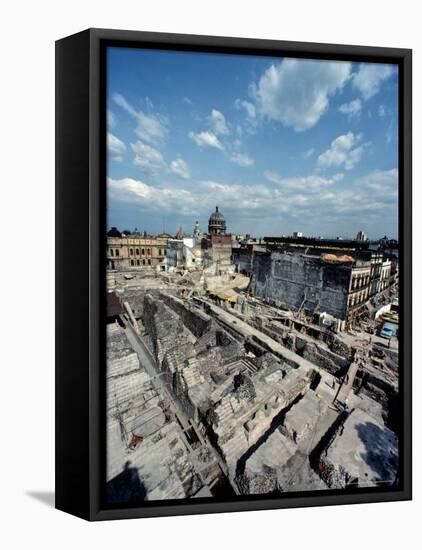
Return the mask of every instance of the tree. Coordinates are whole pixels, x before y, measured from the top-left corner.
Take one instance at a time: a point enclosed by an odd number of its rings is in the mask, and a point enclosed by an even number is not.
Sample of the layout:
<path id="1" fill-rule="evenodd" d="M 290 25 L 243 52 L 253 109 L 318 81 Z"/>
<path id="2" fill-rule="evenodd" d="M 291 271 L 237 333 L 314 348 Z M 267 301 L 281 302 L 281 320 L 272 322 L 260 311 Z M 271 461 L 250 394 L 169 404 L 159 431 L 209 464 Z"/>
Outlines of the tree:
<path id="1" fill-rule="evenodd" d="M 116 227 L 112 227 L 107 233 L 107 236 L 110 237 L 116 237 L 120 238 L 122 236 L 120 232 Z"/>

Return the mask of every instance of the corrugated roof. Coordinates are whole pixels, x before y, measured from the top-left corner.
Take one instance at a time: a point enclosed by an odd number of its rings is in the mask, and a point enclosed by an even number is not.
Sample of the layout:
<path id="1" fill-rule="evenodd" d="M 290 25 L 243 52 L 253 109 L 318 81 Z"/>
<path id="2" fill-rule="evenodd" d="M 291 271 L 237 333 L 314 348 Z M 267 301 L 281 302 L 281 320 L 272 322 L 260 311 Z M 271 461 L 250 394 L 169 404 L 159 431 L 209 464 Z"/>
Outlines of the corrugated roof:
<path id="1" fill-rule="evenodd" d="M 226 289 L 224 290 L 218 290 L 210 292 L 210 294 L 224 300 L 234 303 L 236 303 L 239 296 L 239 295 L 235 290 L 231 289 Z"/>

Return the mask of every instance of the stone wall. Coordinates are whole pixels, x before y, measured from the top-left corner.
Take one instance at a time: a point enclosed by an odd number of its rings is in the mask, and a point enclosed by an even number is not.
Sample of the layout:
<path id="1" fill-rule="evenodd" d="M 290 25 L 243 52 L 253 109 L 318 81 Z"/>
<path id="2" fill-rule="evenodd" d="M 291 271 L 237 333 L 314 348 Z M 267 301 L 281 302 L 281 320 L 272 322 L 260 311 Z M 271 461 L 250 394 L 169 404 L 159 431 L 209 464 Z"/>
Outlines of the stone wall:
<path id="1" fill-rule="evenodd" d="M 236 266 L 237 272 L 250 276 L 252 272 L 252 266 L 253 260 L 252 262 L 253 257 L 251 249 L 238 248 L 239 249 L 233 248 L 233 262 Z"/>
<path id="2" fill-rule="evenodd" d="M 153 344 L 153 351 L 158 364 L 161 366 L 164 358 L 168 352 L 178 347 L 190 347 L 195 339 L 193 335 L 181 321 L 179 316 L 163 301 L 147 294 L 144 301 L 143 322 Z"/>
<path id="3" fill-rule="evenodd" d="M 255 295 L 259 298 L 267 300 L 277 306 L 284 306 L 294 311 L 298 311 L 302 307 L 309 312 L 313 312 L 318 306 L 318 311 L 324 311 L 339 319 L 346 319 L 347 297 L 351 271 L 350 267 L 327 264 L 318 258 L 295 254 L 274 252 L 256 253 L 253 268 Z"/>
<path id="4" fill-rule="evenodd" d="M 211 235 L 212 253 L 213 261 L 218 263 L 221 266 L 227 266 L 231 264 L 232 247 L 231 236 L 229 235 L 222 235 Z"/>
<path id="5" fill-rule="evenodd" d="M 211 317 L 199 309 L 185 303 L 177 297 L 163 293 L 159 296 L 165 303 L 170 308 L 180 317 L 184 325 L 198 338 L 202 336 L 211 329 L 212 322 Z"/>

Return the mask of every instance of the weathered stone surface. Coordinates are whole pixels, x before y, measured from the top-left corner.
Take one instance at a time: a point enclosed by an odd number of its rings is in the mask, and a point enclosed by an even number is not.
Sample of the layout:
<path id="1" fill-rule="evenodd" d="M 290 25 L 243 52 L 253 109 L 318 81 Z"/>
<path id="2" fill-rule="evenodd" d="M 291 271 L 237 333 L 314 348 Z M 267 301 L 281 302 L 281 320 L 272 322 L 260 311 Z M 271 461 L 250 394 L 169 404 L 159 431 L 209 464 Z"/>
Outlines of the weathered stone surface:
<path id="1" fill-rule="evenodd" d="M 268 305 L 268 301 L 281 306 L 280 296 L 268 299 L 266 304 L 242 294 L 242 300 L 249 305 L 247 316 L 244 308 L 219 307 L 210 299 L 193 292 L 190 276 L 173 276 L 174 287 L 165 291 L 152 288 L 132 289 L 125 296 L 135 315 L 145 354 L 137 345 L 137 339 L 128 338 L 146 366 L 141 365 L 122 328 L 116 325 L 109 329 L 108 362 L 108 478 L 114 497 L 126 500 L 181 498 L 213 494 L 206 486 L 219 479 L 245 494 L 262 494 L 343 487 L 359 477 L 359 484 L 391 480 L 395 466 L 397 446 L 392 432 L 388 431 L 397 371 L 394 355 L 373 358 L 371 371 L 363 364 L 350 393 L 347 403 L 354 410 L 349 418 L 358 419 L 358 413 L 369 417 L 340 427 L 347 414 L 332 406 L 344 378 L 342 374 L 353 358 L 356 336 L 337 336 L 314 324 L 311 316 L 294 315 Z M 310 256 L 301 267 L 283 255 L 283 265 L 275 265 L 276 256 L 269 255 L 270 283 L 254 276 L 253 284 L 261 285 L 265 292 L 283 292 L 284 281 L 299 268 L 305 270 L 313 289 L 302 296 L 306 281 L 297 278 L 298 287 L 288 299 L 311 310 L 322 299 L 334 296 L 334 307 L 340 307 L 343 271 L 336 280 Z M 201 279 L 210 278 L 216 284 L 231 277 L 201 272 Z M 322 470 L 314 465 L 321 457 Z"/>
<path id="2" fill-rule="evenodd" d="M 285 433 L 296 443 L 298 443 L 306 437 L 314 428 L 318 421 L 320 416 L 326 412 L 327 406 L 324 401 L 317 397 L 316 393 L 311 390 L 309 390 L 299 402 L 292 407 L 285 417 L 284 426 Z"/>
<path id="3" fill-rule="evenodd" d="M 286 437 L 277 429 L 258 449 L 246 462 L 244 472 L 240 482 L 243 492 L 247 494 L 261 494 L 270 493 L 278 490 L 278 475 L 288 461 L 296 452 L 297 448 L 294 442 Z"/>
<path id="4" fill-rule="evenodd" d="M 333 266 L 323 262 L 320 259 L 299 254 L 283 253 L 274 251 L 266 253 L 256 253 L 253 268 L 255 291 L 255 295 L 277 305 L 283 304 L 293 311 L 297 311 L 302 307 L 307 311 L 313 312 L 318 307 L 319 311 L 324 311 L 340 319 L 345 319 L 347 306 L 347 294 L 351 271 L 350 267 Z"/>
<path id="5" fill-rule="evenodd" d="M 378 421 L 360 409 L 355 409 L 345 421 L 343 429 L 339 431 L 337 435 L 321 457 L 321 474 L 329 486 L 335 488 L 343 488 L 351 484 L 366 487 L 380 485 L 390 485 L 395 482 L 398 470 L 398 440 L 394 433 Z"/>

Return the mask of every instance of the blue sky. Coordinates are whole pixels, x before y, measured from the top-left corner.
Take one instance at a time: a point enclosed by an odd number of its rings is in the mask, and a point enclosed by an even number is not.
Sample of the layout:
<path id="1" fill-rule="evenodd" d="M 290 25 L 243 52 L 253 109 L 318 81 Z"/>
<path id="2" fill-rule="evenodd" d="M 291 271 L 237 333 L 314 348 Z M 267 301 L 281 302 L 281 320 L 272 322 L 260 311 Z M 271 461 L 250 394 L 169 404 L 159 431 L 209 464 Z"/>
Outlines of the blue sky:
<path id="1" fill-rule="evenodd" d="M 181 224 L 189 234 L 197 219 L 205 231 L 210 213 L 218 205 L 225 216 L 231 233 L 251 233 L 256 236 L 287 234 L 298 231 L 315 236 L 353 236 L 362 229 L 372 238 L 397 237 L 398 197 L 398 92 L 396 67 L 388 65 L 134 49 L 108 48 L 107 112 L 108 124 L 108 226 L 116 226 L 122 230 L 137 228 L 152 233 L 166 231 L 174 233 Z"/>

